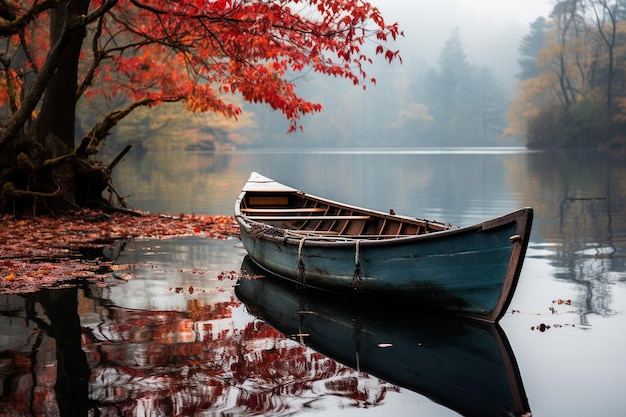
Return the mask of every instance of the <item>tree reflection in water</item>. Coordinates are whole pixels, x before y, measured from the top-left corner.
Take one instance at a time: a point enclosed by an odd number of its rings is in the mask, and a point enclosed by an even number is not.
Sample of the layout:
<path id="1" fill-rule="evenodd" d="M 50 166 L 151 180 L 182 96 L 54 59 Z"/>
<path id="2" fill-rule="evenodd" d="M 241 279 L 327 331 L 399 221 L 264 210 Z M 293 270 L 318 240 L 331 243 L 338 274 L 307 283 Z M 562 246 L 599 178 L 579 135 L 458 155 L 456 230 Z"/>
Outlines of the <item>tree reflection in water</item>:
<path id="1" fill-rule="evenodd" d="M 395 386 L 355 371 L 286 338 L 263 322 L 252 320 L 239 327 L 234 324 L 231 312 L 240 305 L 234 300 L 205 305 L 191 300 L 186 311 L 152 311 L 122 308 L 103 298 L 100 288 L 84 286 L 58 290 L 48 290 L 32 295 L 3 295 L 0 304 L 0 332 L 7 337 L 0 343 L 2 386 L 0 394 L 0 415 L 45 416 L 193 415 L 200 412 L 263 415 L 290 415 L 302 409 L 313 410 L 332 400 L 334 407 L 366 407 L 379 404 L 389 390 L 399 390 Z"/>
<path id="2" fill-rule="evenodd" d="M 587 318 L 588 314 L 598 314 L 602 316 L 614 314 L 611 286 L 621 279 L 616 271 L 623 270 L 623 265 L 619 265 L 618 258 L 613 258 L 617 251 L 613 237 L 613 227 L 609 197 L 571 197 L 562 203 L 561 219 L 563 234 L 563 246 L 555 263 L 562 271 L 555 273 L 555 278 L 574 281 L 580 287 L 580 296 L 578 302 L 581 314 L 581 324 L 588 324 Z"/>
<path id="3" fill-rule="evenodd" d="M 593 315 L 608 316 L 616 313 L 611 287 L 616 283 L 626 281 L 626 256 L 626 219 L 624 207 L 626 196 L 626 167 L 624 155 L 607 152 L 548 152 L 529 155 L 525 174 L 520 172 L 518 178 L 531 178 L 520 185 L 525 195 L 533 196 L 535 201 L 530 202 L 545 218 L 537 222 L 533 232 L 534 240 L 553 243 L 553 254 L 549 259 L 557 269 L 554 278 L 575 284 L 580 294 L 572 303 L 580 315 L 580 325 L 589 325 L 588 316 Z M 546 213 L 554 213 L 552 217 L 546 217 Z"/>
<path id="4" fill-rule="evenodd" d="M 23 296 L 11 295 L 2 297 L 2 310 L 3 316 L 1 321 L 3 337 L 0 372 L 3 378 L 3 388 L 0 406 L 3 411 L 12 410 L 9 415 L 80 416 L 88 414 L 88 385 L 90 373 L 85 354 L 81 347 L 82 334 L 78 312 L 78 289 L 74 287 L 53 291 L 47 291 Z"/>

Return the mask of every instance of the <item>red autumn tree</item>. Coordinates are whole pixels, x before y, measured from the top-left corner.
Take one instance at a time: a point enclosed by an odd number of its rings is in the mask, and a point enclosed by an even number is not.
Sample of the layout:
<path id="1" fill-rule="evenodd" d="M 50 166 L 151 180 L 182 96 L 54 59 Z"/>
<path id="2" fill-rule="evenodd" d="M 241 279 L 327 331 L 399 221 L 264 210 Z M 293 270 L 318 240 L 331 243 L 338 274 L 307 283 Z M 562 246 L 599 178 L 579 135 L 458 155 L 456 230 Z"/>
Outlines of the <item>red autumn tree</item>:
<path id="1" fill-rule="evenodd" d="M 109 170 L 96 164 L 89 156 L 98 152 L 100 142 L 116 124 L 136 108 L 182 101 L 188 110 L 195 112 L 216 112 L 235 119 L 242 110 L 228 101 L 228 95 L 237 95 L 250 102 L 261 102 L 283 112 L 289 121 L 291 130 L 298 129 L 301 115 L 322 110 L 321 106 L 299 97 L 292 79 L 297 72 L 310 71 L 348 79 L 357 86 L 376 81 L 367 77 L 364 66 L 372 62 L 370 55 L 379 54 L 390 62 L 399 56 L 385 45 L 401 34 L 396 24 L 387 24 L 377 8 L 361 0 L 6 0 L 0 3 L 0 100 L 2 115 L 0 122 L 0 211 L 45 210 L 89 205 L 101 200 L 101 193 L 107 183 Z M 126 97 L 124 107 L 108 113 L 84 137 L 75 137 L 75 113 L 94 100 L 121 95 Z M 368 41 L 374 45 L 371 50 L 365 47 Z"/>

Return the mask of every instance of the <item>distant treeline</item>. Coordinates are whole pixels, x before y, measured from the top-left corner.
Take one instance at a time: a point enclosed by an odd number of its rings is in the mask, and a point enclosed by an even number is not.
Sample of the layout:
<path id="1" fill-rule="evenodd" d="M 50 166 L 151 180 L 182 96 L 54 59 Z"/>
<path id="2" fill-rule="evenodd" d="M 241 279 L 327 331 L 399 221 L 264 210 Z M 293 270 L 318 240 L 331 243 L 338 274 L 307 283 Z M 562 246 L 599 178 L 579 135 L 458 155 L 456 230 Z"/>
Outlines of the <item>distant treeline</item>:
<path id="1" fill-rule="evenodd" d="M 376 84 L 365 91 L 342 80 L 306 74 L 296 80 L 299 92 L 304 98 L 323 104 L 323 112 L 302 119 L 303 132 L 287 134 L 289 126 L 284 116 L 268 107 L 245 103 L 235 99 L 244 109 L 244 115 L 235 123 L 218 115 L 191 116 L 180 108 L 169 107 L 165 110 L 139 112 L 121 125 L 110 139 L 113 145 L 140 138 L 147 148 L 227 149 L 253 147 L 344 147 L 483 146 L 525 144 L 531 148 L 588 147 L 623 147 L 626 142 L 626 0 L 565 0 L 557 3 L 549 16 L 536 18 L 519 46 L 519 65 L 518 82 L 514 98 L 489 67 L 475 65 L 467 58 L 459 29 L 453 30 L 447 40 L 443 39 L 437 62 L 433 65 L 418 59 L 392 65 L 377 63 L 370 68 L 368 76 L 376 79 Z M 401 49 L 403 56 L 411 57 L 420 56 L 420 50 Z"/>
<path id="2" fill-rule="evenodd" d="M 257 124 L 247 136 L 253 138 L 251 146 L 278 147 L 290 146 L 357 147 L 475 146 L 499 145 L 503 143 L 502 134 L 508 123 L 506 117 L 511 94 L 503 87 L 490 68 L 473 65 L 466 55 L 459 30 L 455 28 L 447 39 L 443 39 L 437 63 L 433 67 L 422 60 L 406 62 L 401 65 L 374 65 L 372 75 L 378 82 L 365 91 L 351 87 L 341 80 L 306 77 L 298 82 L 298 86 L 306 97 L 321 102 L 324 107 L 322 112 L 303 120 L 304 131 L 291 136 L 285 135 L 286 125 L 280 115 L 265 108 L 246 106 L 258 116 Z M 409 56 L 420 55 L 420 50 L 403 49 L 402 54 Z"/>
<path id="3" fill-rule="evenodd" d="M 509 111 L 510 126 L 506 132 L 524 135 L 530 148 L 589 147 L 623 147 L 626 142 L 626 0 L 566 0 L 556 3 L 548 19 L 541 17 L 531 24 L 530 31 L 524 38 L 519 49 L 521 71 L 519 75 L 520 84 Z"/>

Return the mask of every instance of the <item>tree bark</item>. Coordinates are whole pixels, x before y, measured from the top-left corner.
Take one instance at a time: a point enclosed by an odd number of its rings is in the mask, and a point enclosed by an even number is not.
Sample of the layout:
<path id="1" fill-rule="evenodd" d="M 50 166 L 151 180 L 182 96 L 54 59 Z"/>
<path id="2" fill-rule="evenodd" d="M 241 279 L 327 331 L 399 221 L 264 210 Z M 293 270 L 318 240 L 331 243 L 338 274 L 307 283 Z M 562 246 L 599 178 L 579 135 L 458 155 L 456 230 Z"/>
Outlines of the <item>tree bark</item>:
<path id="1" fill-rule="evenodd" d="M 46 88 L 40 113 L 38 117 L 36 130 L 37 140 L 43 144 L 49 139 L 51 135 L 63 145 L 61 150 L 53 151 L 52 157 L 56 157 L 73 150 L 75 138 L 75 111 L 78 67 L 82 42 L 86 35 L 86 31 L 83 27 L 71 30 L 68 35 L 68 41 L 62 53 L 62 57 Z M 51 43 L 55 43 L 60 37 L 64 36 L 63 31 L 72 26 L 69 23 L 87 14 L 90 0 L 68 0 L 63 5 L 51 10 L 50 28 L 51 34 Z"/>

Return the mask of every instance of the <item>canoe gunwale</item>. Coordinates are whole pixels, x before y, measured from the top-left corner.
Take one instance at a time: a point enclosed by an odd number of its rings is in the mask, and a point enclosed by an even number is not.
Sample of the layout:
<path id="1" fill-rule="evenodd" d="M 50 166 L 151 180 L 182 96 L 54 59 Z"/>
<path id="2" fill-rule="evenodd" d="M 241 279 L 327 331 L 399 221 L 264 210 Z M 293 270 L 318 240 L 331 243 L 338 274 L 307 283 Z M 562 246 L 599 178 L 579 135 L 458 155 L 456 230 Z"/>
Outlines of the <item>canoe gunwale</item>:
<path id="1" fill-rule="evenodd" d="M 249 232 L 253 228 L 257 228 L 257 237 L 276 242 L 284 242 L 298 245 L 303 238 L 305 246 L 353 246 L 357 240 L 361 246 L 371 246 L 401 244 L 417 241 L 426 241 L 436 239 L 442 239 L 457 234 L 486 231 L 507 225 L 513 222 L 523 225 L 528 223 L 527 217 L 532 209 L 526 207 L 502 216 L 469 226 L 452 228 L 445 230 L 416 235 L 372 235 L 365 237 L 345 235 L 319 236 L 312 234 L 307 235 L 307 230 L 296 231 L 292 234 L 289 233 L 290 229 L 281 228 L 241 214 L 236 215 L 239 224 Z M 526 241 L 529 231 L 522 227 L 518 227 L 517 234 L 510 236 L 522 242 Z M 266 234 L 261 231 L 267 229 Z"/>

